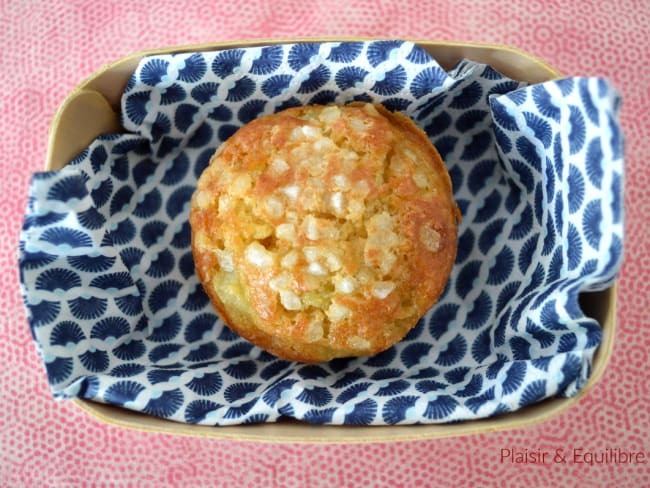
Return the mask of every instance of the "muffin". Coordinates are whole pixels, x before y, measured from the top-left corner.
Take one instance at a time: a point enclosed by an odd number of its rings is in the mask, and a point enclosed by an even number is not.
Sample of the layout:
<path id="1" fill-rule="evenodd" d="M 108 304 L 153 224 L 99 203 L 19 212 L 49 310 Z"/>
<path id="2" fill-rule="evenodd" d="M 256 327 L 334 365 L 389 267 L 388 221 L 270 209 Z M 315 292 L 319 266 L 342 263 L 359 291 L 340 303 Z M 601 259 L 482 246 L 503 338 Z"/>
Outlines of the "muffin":
<path id="1" fill-rule="evenodd" d="M 220 146 L 201 175 L 191 203 L 192 248 L 197 274 L 220 317 L 229 327 L 248 340 L 280 358 L 304 362 L 319 362 L 341 357 L 373 355 L 400 341 L 441 295 L 448 279 L 456 256 L 458 209 L 453 199 L 451 181 L 442 160 L 424 133 L 406 116 L 366 102 L 345 105 L 315 105 L 292 108 L 251 121 Z"/>

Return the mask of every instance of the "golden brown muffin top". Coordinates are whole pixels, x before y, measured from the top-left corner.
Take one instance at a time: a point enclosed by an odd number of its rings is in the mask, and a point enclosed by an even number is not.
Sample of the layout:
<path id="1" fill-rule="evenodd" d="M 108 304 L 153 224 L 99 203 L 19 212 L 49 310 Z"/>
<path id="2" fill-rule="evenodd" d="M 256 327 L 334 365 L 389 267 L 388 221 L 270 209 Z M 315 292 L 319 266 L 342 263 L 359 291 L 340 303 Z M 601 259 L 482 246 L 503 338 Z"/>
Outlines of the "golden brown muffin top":
<path id="1" fill-rule="evenodd" d="M 353 104 L 344 106 L 310 106 L 294 108 L 260 118 L 243 127 L 220 147 L 201 176 L 191 204 L 192 243 L 198 275 L 220 314 L 229 325 L 245 337 L 281 357 L 304 361 L 321 361 L 336 357 L 371 354 L 385 349 L 400 340 L 437 299 L 444 288 L 455 257 L 458 210 L 453 200 L 449 176 L 435 148 L 409 118 L 372 104 Z"/>

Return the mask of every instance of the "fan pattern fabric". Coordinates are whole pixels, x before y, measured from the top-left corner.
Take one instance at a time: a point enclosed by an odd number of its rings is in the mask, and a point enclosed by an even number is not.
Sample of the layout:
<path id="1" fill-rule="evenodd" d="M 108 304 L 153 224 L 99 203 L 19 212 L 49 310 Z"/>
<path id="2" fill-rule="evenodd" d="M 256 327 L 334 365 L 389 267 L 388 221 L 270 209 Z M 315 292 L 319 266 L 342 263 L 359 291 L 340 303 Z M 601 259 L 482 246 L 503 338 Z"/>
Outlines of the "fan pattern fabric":
<path id="1" fill-rule="evenodd" d="M 55 396 L 87 398 L 182 422 L 219 425 L 274 421 L 284 416 L 319 424 L 402 424 L 447 422 L 502 414 L 554 396 L 575 396 L 586 382 L 601 334 L 598 322 L 583 315 L 578 303 L 578 293 L 609 287 L 620 268 L 623 250 L 623 144 L 618 122 L 620 96 L 601 78 L 567 78 L 530 86 L 508 79 L 489 66 L 466 60 L 447 72 L 413 43 L 391 40 L 343 43 L 307 43 L 143 58 L 121 97 L 124 134 L 102 135 L 63 170 L 34 175 L 20 243 L 20 269 L 23 295 L 31 328 Z M 443 297 L 402 342 L 380 355 L 308 365 L 279 360 L 232 333 L 215 314 L 194 273 L 187 216 L 194 184 L 217 146 L 241 126 L 262 114 L 301 104 L 342 103 L 356 100 L 372 101 L 409 115 L 425 131 L 446 161 L 463 218 L 455 267 Z"/>

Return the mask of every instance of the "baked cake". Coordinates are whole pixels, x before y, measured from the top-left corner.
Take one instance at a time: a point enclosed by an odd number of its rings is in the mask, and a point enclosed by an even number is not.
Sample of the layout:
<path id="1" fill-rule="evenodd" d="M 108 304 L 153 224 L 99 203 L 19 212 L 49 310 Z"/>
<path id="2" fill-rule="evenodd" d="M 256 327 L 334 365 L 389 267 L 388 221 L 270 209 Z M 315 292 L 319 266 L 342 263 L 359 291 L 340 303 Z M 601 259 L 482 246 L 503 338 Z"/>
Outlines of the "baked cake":
<path id="1" fill-rule="evenodd" d="M 216 310 L 227 325 L 245 338 L 281 358 L 305 362 L 318 362 L 340 357 L 371 355 L 383 351 L 403 338 L 437 300 L 444 289 L 455 261 L 459 212 L 454 201 L 450 179 L 441 157 L 423 132 L 408 117 L 369 103 L 355 103 L 347 105 L 315 105 L 291 108 L 275 114 L 263 116 L 242 127 L 218 149 L 200 177 L 191 204 L 192 247 L 197 273 Z"/>

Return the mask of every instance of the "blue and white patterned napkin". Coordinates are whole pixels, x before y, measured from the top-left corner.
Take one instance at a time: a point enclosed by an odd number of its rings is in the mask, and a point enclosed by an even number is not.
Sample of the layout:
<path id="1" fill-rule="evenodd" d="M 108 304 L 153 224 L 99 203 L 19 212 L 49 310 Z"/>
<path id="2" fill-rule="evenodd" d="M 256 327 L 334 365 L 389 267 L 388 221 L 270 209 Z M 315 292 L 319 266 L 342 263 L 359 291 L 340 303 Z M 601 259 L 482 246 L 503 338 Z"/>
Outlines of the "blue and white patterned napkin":
<path id="1" fill-rule="evenodd" d="M 602 334 L 597 322 L 584 316 L 577 302 L 579 292 L 609 287 L 621 265 L 623 242 L 623 142 L 618 122 L 619 96 L 604 79 L 569 78 L 530 86 L 508 79 L 489 66 L 466 60 L 447 73 L 424 50 L 406 41 L 368 42 L 300 44 L 143 58 L 122 96 L 123 125 L 128 133 L 101 136 L 64 169 L 34 175 L 20 243 L 20 274 L 30 326 L 55 397 L 78 397 L 116 405 L 182 422 L 218 425 L 274 421 L 283 416 L 326 424 L 394 424 L 435 423 L 487 417 L 514 410 L 549 397 L 575 395 L 585 383 Z M 457 262 L 444 295 L 405 340 L 380 355 L 308 365 L 279 360 L 230 332 L 216 315 L 195 275 L 190 246 L 188 206 L 197 178 L 217 146 L 243 124 L 263 114 L 300 104 L 354 101 L 371 100 L 409 115 L 424 129 L 447 162 L 462 215 Z"/>

